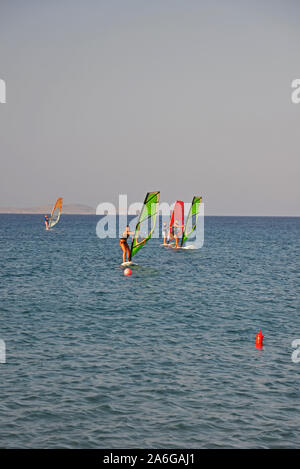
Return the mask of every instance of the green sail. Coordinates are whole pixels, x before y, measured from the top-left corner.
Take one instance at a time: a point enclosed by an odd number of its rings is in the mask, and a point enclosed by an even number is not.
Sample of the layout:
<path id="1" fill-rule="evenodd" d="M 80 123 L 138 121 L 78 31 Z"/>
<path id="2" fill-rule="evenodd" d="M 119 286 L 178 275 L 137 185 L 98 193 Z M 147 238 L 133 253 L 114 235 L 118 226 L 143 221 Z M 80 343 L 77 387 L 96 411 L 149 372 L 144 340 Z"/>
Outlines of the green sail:
<path id="1" fill-rule="evenodd" d="M 156 216 L 159 202 L 160 192 L 149 192 L 146 196 L 142 210 L 139 217 L 131 247 L 130 259 L 140 250 L 151 237 L 155 227 Z"/>
<path id="2" fill-rule="evenodd" d="M 188 215 L 184 229 L 184 230 L 181 242 L 181 246 L 184 246 L 183 245 L 195 229 L 196 227 L 197 219 L 199 215 L 200 211 L 200 206 L 202 199 L 202 197 L 194 196 L 193 199 Z"/>

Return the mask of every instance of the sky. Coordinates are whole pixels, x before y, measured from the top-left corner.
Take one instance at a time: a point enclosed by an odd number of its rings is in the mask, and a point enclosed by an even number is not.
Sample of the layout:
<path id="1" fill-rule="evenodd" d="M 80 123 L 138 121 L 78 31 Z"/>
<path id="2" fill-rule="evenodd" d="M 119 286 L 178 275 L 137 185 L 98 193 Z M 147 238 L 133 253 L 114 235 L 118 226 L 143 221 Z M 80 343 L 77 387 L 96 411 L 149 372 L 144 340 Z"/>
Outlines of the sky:
<path id="1" fill-rule="evenodd" d="M 205 204 L 205 215 L 240 215 L 299 216 L 300 174 L 299 144 L 300 126 L 300 106 L 291 102 L 291 82 L 300 76 L 300 2 L 296 0 L 105 0 L 26 0 L 0 0 L 0 77 L 6 84 L 6 104 L 0 104 L 0 206 L 30 207 L 54 202 L 61 195 L 66 203 L 82 203 L 94 207 L 103 202 L 117 203 L 119 194 L 128 194 L 128 203 L 143 201 L 146 192 L 161 190 L 161 201 L 172 202 L 178 199 L 189 203 L 194 195 L 201 195 Z"/>

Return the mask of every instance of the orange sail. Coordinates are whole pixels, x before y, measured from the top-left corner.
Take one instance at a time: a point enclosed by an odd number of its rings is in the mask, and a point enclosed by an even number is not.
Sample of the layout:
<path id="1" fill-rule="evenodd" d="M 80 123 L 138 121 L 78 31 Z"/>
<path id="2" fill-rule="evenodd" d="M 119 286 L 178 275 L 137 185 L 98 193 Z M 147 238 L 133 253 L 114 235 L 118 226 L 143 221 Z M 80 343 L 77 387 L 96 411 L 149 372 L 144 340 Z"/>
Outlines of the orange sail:
<path id="1" fill-rule="evenodd" d="M 59 221 L 62 209 L 62 203 L 63 199 L 62 198 L 58 198 L 53 208 L 49 221 L 49 228 L 51 228 L 59 222 L 57 221 Z"/>

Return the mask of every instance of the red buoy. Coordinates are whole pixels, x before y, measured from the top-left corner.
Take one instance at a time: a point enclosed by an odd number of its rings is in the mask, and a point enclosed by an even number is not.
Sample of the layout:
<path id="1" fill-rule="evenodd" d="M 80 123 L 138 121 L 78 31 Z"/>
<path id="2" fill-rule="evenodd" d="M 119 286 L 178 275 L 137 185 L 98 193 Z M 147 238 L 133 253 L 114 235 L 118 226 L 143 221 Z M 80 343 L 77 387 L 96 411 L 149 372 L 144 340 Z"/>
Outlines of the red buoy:
<path id="1" fill-rule="evenodd" d="M 132 274 L 132 270 L 130 268 L 126 268 L 124 271 L 124 275 L 126 276 L 130 276 Z"/>
<path id="2" fill-rule="evenodd" d="M 261 329 L 258 334 L 256 336 L 256 346 L 257 348 L 261 348 L 263 345 L 263 339 L 264 337 L 261 331 Z"/>

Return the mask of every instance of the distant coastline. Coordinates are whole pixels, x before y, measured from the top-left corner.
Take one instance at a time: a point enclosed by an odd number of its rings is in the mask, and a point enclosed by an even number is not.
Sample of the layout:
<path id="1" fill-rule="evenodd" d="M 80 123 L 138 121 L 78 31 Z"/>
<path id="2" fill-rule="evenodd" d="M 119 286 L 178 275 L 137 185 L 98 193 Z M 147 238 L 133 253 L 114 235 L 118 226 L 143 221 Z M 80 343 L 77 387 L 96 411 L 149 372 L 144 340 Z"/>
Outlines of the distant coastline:
<path id="1" fill-rule="evenodd" d="M 50 214 L 53 208 L 53 205 L 44 205 L 30 208 L 4 207 L 0 207 L 0 214 Z M 74 214 L 87 215 L 96 214 L 96 209 L 86 205 L 78 204 L 64 204 L 62 212 L 64 214 Z"/>

